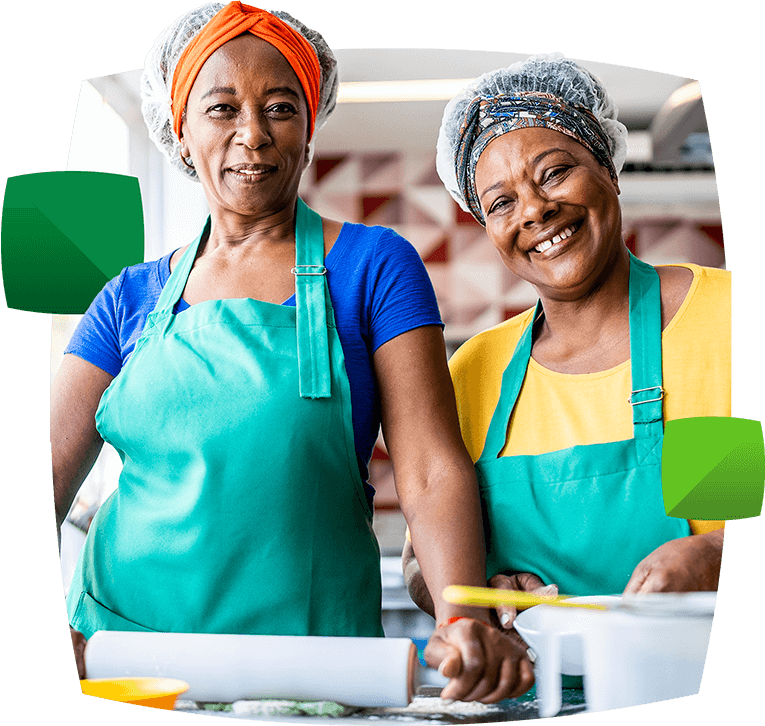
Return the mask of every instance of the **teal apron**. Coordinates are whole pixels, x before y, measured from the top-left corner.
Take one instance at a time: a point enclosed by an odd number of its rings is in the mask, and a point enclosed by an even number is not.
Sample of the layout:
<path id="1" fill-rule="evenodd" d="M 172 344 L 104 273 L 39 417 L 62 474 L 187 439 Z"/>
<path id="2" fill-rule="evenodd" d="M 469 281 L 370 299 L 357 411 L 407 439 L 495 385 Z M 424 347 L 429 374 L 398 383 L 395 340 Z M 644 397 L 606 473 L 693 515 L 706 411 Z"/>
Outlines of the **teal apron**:
<path id="1" fill-rule="evenodd" d="M 190 246 L 169 278 L 127 364 L 105 392 L 95 417 L 98 431 L 119 453 L 124 464 L 117 489 L 100 509 L 91 527 L 67 597 L 70 624 L 89 638 L 98 629 L 112 630 L 350 636 L 382 636 L 379 548 L 371 526 L 372 514 L 357 467 L 352 424 L 350 389 L 326 283 L 321 218 L 299 200 L 296 223 L 296 308 L 249 299 L 212 300 L 193 305 L 175 316 L 172 312 L 184 289 L 203 234 Z"/>
<path id="2" fill-rule="evenodd" d="M 508 426 L 531 357 L 533 323 L 526 328 L 503 375 L 500 398 L 491 421 L 484 449 L 476 465 L 484 510 L 487 544 L 487 577 L 509 571 L 536 573 L 546 583 L 557 583 L 560 592 L 569 595 L 621 594 L 637 564 L 656 548 L 670 540 L 691 534 L 688 522 L 665 515 L 661 483 L 661 458 L 663 434 L 660 288 L 658 275 L 653 268 L 630 255 L 629 306 L 632 394 L 625 406 L 631 405 L 634 438 L 619 442 L 577 446 L 539 455 L 499 456 L 505 445 Z M 533 320 L 542 310 L 539 302 Z"/>

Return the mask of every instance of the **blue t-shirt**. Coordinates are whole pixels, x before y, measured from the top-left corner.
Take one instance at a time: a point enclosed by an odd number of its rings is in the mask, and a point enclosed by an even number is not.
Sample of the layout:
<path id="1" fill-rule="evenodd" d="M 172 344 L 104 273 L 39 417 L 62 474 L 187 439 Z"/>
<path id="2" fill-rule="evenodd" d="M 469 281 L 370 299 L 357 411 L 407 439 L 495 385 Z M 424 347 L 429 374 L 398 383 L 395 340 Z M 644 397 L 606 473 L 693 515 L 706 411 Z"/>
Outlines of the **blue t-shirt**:
<path id="1" fill-rule="evenodd" d="M 355 446 L 361 477 L 365 483 L 368 477 L 367 467 L 378 435 L 380 423 L 380 402 L 371 356 L 382 344 L 409 330 L 426 325 L 442 325 L 434 290 L 419 254 L 410 243 L 388 228 L 346 223 L 326 258 L 327 280 L 350 385 Z M 126 268 L 103 288 L 84 315 L 65 350 L 97 366 L 116 377 L 133 351 L 149 313 L 153 310 L 170 275 L 171 253 L 159 259 Z M 189 305 L 181 298 L 174 312 L 185 310 Z M 294 295 L 283 304 L 295 306 Z"/>

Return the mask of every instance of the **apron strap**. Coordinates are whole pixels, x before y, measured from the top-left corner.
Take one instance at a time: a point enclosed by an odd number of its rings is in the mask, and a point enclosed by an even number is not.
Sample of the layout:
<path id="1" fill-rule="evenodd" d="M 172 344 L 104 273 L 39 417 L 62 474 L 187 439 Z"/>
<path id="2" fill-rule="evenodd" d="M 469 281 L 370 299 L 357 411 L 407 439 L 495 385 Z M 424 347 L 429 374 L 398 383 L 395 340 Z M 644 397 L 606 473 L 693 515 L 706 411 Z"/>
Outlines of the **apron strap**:
<path id="1" fill-rule="evenodd" d="M 297 319 L 297 336 L 300 398 L 329 398 L 331 394 L 331 379 L 327 325 L 327 306 L 328 294 L 324 261 L 324 241 L 321 217 L 298 198 L 296 216 L 296 248 L 295 267 L 291 270 L 295 276 Z"/>
<path id="2" fill-rule="evenodd" d="M 630 253 L 630 340 L 632 391 L 629 401 L 632 409 L 634 435 L 636 439 L 661 435 L 663 431 L 663 396 L 661 305 L 659 276 L 654 268 L 638 259 Z"/>
<path id="3" fill-rule="evenodd" d="M 199 236 L 186 250 L 164 286 L 157 303 L 150 317 L 165 313 L 171 313 L 182 294 L 194 263 L 201 240 L 208 236 L 211 226 L 211 219 L 209 216 Z"/>
<path id="4" fill-rule="evenodd" d="M 497 459 L 505 445 L 509 421 L 525 377 L 531 355 L 532 343 L 532 336 L 534 325 L 542 311 L 541 301 L 538 301 L 531 319 L 517 344 L 510 362 L 506 368 L 502 377 L 500 398 L 492 416 L 485 444 L 480 459 L 490 458 Z"/>

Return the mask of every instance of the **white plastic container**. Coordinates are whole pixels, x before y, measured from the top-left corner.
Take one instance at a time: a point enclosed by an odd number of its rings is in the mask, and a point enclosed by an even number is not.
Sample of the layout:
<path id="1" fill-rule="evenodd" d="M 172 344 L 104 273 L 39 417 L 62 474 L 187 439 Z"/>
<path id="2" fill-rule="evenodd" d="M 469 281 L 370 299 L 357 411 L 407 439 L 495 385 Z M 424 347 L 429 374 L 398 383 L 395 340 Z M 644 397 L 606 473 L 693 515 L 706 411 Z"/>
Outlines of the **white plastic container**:
<path id="1" fill-rule="evenodd" d="M 568 659 L 567 671 L 574 676 L 579 669 L 584 677 L 584 691 L 587 711 L 600 711 L 643 704 L 696 694 L 700 687 L 713 618 L 715 593 L 689 593 L 681 595 L 648 595 L 622 600 L 622 605 L 629 604 L 632 609 L 603 611 L 545 606 L 537 606 L 534 620 L 538 637 L 535 642 L 537 685 L 540 715 L 544 717 L 554 716 L 560 711 L 562 698 L 561 689 L 564 649 Z M 571 644 L 577 642 L 580 649 L 579 655 Z"/>

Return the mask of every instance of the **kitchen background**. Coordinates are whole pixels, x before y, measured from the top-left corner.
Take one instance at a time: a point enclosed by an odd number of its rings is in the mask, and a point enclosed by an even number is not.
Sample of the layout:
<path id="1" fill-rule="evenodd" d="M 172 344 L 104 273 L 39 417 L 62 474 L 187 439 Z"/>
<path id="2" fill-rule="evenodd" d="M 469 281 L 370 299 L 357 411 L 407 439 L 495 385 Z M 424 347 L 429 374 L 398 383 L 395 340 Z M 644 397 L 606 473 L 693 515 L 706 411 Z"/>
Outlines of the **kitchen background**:
<path id="1" fill-rule="evenodd" d="M 513 54 L 464 51 L 375 49 L 338 51 L 341 86 L 338 108 L 315 138 L 315 156 L 303 179 L 302 196 L 317 211 L 332 218 L 392 227 L 414 245 L 423 259 L 434 284 L 445 323 L 445 334 L 450 354 L 470 336 L 531 306 L 536 299 L 532 288 L 504 269 L 482 228 L 450 199 L 435 172 L 435 143 L 443 107 L 461 86 L 487 70 L 509 65 L 523 57 Z M 710 142 L 699 87 L 693 80 L 660 73 L 583 61 L 610 91 L 630 132 L 628 158 L 620 179 L 625 238 L 630 249 L 647 262 L 658 264 L 688 261 L 715 267 L 725 266 L 722 231 Z M 144 210 L 146 259 L 154 259 L 194 238 L 208 213 L 200 186 L 172 169 L 149 140 L 140 114 L 139 71 L 133 71 L 83 82 L 67 169 L 132 174 L 140 179 Z M 384 625 L 389 636 L 427 637 L 434 623 L 412 605 L 404 588 L 399 559 L 406 526 L 397 502 L 390 464 L 381 438 L 370 466 L 371 483 L 376 488 L 375 527 L 383 553 Z M 66 589 L 90 518 L 116 485 L 120 468 L 119 456 L 107 445 L 74 503 L 62 533 L 62 573 Z M 50 374 L 55 373 L 78 316 L 54 316 Z"/>

